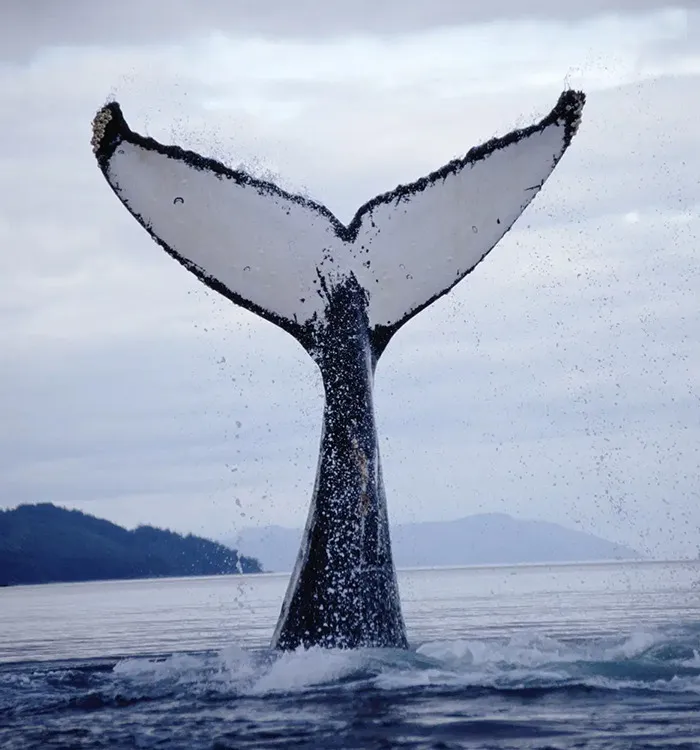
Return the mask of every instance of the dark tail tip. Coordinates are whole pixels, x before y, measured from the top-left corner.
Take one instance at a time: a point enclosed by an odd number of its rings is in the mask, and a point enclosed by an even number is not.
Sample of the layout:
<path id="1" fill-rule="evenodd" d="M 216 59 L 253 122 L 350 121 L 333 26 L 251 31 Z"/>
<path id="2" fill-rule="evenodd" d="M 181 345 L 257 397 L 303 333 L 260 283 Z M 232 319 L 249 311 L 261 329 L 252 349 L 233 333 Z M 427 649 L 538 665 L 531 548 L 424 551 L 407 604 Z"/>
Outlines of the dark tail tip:
<path id="1" fill-rule="evenodd" d="M 566 129 L 567 144 L 576 133 L 580 124 L 582 115 L 582 111 L 586 101 L 586 96 L 584 92 L 572 90 L 566 90 L 561 94 L 555 107 L 548 117 L 552 121 L 556 121 L 565 125 Z"/>
<path id="2" fill-rule="evenodd" d="M 110 102 L 98 111 L 92 121 L 92 137 L 91 142 L 94 153 L 101 165 L 111 156 L 117 147 L 130 132 L 125 121 L 120 107 L 117 102 Z"/>

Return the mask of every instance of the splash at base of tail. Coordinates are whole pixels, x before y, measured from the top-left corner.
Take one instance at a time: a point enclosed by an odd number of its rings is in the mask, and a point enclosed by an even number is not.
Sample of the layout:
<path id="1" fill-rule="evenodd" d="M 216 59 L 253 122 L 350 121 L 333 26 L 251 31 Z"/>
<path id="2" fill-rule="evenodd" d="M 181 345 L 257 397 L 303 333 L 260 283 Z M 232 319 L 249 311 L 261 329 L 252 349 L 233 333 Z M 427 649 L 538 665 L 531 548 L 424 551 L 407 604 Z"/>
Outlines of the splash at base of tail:
<path id="1" fill-rule="evenodd" d="M 408 320 L 451 289 L 491 251 L 541 189 L 577 132 L 585 97 L 581 92 L 565 91 L 550 114 L 536 124 L 485 143 L 429 175 L 377 197 L 362 206 L 348 225 L 342 224 L 325 206 L 177 146 L 166 146 L 130 130 L 117 103 L 106 104 L 94 118 L 92 144 L 100 168 L 118 198 L 161 247 L 207 285 L 239 305 L 280 326 L 298 340 L 321 369 L 326 399 L 317 476 L 304 536 L 273 639 L 273 647 L 285 649 L 316 645 L 345 648 L 371 646 L 408 647 L 392 555 L 372 396 L 376 364 L 393 335 Z"/>

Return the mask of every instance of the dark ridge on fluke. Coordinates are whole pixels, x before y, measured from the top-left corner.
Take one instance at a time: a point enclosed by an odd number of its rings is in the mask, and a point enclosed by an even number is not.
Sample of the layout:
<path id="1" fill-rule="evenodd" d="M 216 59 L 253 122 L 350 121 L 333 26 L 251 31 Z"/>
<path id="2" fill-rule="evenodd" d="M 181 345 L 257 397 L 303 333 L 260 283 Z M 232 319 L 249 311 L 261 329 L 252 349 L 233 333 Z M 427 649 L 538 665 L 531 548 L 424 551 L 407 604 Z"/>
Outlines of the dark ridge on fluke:
<path id="1" fill-rule="evenodd" d="M 239 555 L 237 551 L 219 543 L 192 535 L 185 536 L 166 530 L 145 526 L 130 530 L 76 510 L 70 510 L 47 503 L 32 505 L 21 505 L 15 509 L 0 511 L 0 585 L 106 580 L 263 572 L 258 559 Z"/>

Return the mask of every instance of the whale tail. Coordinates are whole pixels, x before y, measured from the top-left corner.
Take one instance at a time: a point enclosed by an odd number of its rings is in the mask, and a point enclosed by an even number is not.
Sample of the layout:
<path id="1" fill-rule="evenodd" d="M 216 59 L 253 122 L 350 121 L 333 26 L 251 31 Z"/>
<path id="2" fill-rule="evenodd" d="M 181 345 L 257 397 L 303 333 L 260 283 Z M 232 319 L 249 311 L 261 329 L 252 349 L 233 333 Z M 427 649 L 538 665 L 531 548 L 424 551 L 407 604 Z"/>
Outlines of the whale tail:
<path id="1" fill-rule="evenodd" d="M 170 254 L 211 288 L 293 334 L 315 359 L 323 377 L 326 402 L 316 482 L 304 535 L 272 643 L 281 650 L 316 645 L 340 647 L 408 646 L 391 549 L 388 518 L 372 399 L 375 363 L 398 328 L 467 275 L 499 241 L 538 192 L 568 146 L 578 126 L 584 95 L 568 90 L 542 122 L 480 146 L 425 177 L 370 200 L 346 226 L 320 204 L 196 154 L 140 136 L 129 129 L 116 102 L 99 110 L 93 125 L 93 146 L 101 169 L 117 196 L 148 232 Z"/>
<path id="2" fill-rule="evenodd" d="M 288 193 L 275 185 L 176 146 L 166 146 L 130 130 L 116 101 L 101 108 L 93 122 L 93 148 L 102 172 L 119 199 L 162 248 L 215 291 L 293 334 L 312 355 L 317 350 L 329 298 L 352 275 L 366 292 L 368 325 L 376 356 L 381 354 L 391 337 L 405 322 L 452 288 L 489 253 L 534 198 L 566 150 L 579 125 L 585 95 L 571 90 L 563 92 L 553 110 L 538 123 L 487 142 L 423 178 L 373 198 L 359 209 L 349 224 L 342 224 L 326 207 L 305 197 Z"/>

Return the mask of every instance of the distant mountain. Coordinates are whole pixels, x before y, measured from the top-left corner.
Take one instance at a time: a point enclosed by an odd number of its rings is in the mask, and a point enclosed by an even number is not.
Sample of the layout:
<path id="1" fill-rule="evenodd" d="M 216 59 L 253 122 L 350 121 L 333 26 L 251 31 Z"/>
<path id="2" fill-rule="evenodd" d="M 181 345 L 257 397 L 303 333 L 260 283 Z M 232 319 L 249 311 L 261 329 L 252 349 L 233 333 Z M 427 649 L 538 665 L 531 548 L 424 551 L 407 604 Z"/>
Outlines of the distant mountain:
<path id="1" fill-rule="evenodd" d="M 455 521 L 415 523 L 392 526 L 391 532 L 395 564 L 399 567 L 415 567 L 562 562 L 578 562 L 617 559 L 638 559 L 642 557 L 637 551 L 584 532 L 573 530 L 551 522 L 517 519 L 502 513 L 472 515 Z M 239 548 L 261 560 L 268 571 L 290 571 L 294 565 L 302 532 L 298 529 L 270 526 L 244 529 L 234 542 Z"/>
<path id="2" fill-rule="evenodd" d="M 238 552 L 219 543 L 191 535 L 183 536 L 173 532 L 145 526 L 130 531 L 112 523 L 74 510 L 69 510 L 48 504 L 23 505 L 13 510 L 0 511 L 0 585 L 170 576 L 207 575 L 262 571 L 260 563 L 252 557 L 239 557 Z"/>

